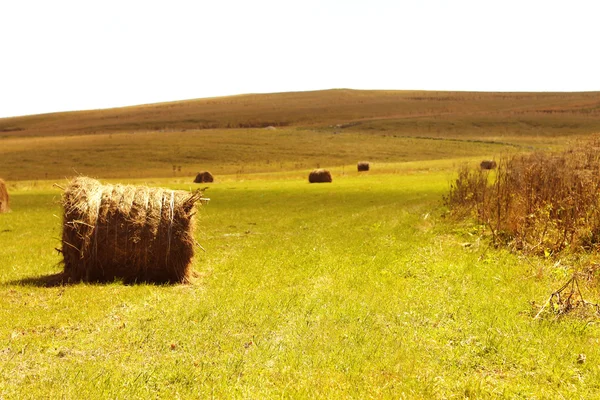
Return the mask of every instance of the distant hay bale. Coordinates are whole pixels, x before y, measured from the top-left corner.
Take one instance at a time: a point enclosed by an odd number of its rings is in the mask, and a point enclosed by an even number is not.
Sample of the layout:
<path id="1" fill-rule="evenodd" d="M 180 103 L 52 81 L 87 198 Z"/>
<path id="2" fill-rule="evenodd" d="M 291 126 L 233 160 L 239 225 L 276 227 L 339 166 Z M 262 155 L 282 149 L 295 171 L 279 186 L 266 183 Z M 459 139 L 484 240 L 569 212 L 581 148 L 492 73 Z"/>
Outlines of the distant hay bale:
<path id="1" fill-rule="evenodd" d="M 9 204 L 9 196 L 5 181 L 1 179 L 0 180 L 0 213 L 5 213 L 9 211 L 10 211 Z"/>
<path id="2" fill-rule="evenodd" d="M 127 283 L 138 282 L 171 283 L 187 282 L 191 273 L 190 267 L 196 242 L 193 236 L 195 204 L 203 199 L 200 190 L 194 193 L 142 186 L 120 185 L 103 185 L 94 179 L 79 177 L 71 181 L 63 194 L 62 203 L 64 209 L 62 239 L 62 252 L 64 259 L 64 278 L 73 281 L 84 281 L 105 282 L 120 279 Z"/>
<path id="3" fill-rule="evenodd" d="M 332 178 L 331 174 L 328 170 L 322 169 L 316 169 L 312 171 L 311 171 L 309 175 L 309 183 L 323 183 L 328 182 L 326 183 L 332 182 Z"/>
<path id="4" fill-rule="evenodd" d="M 495 169 L 497 165 L 495 160 L 483 160 L 480 164 L 480 168 L 488 170 Z"/>
<path id="5" fill-rule="evenodd" d="M 214 181 L 213 175 L 209 172 L 207 171 L 203 171 L 198 173 L 194 181 L 194 183 L 209 183 Z"/>
<path id="6" fill-rule="evenodd" d="M 369 171 L 370 167 L 370 163 L 366 161 L 365 161 L 358 162 L 357 167 L 357 168 L 359 172 L 364 171 Z"/>

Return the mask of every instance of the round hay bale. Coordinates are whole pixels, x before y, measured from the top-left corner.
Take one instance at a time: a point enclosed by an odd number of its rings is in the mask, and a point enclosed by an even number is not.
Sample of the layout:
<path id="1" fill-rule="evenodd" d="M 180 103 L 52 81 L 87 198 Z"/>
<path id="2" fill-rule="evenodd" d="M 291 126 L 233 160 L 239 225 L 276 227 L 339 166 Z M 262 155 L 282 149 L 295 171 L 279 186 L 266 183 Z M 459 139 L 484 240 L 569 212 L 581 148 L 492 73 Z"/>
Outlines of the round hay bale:
<path id="1" fill-rule="evenodd" d="M 64 209 L 62 239 L 62 252 L 64 259 L 64 276 L 67 280 L 104 282 L 122 279 L 125 283 L 142 282 L 167 283 L 187 282 L 191 274 L 190 267 L 196 242 L 193 236 L 195 204 L 203 199 L 200 190 L 194 193 L 142 186 L 120 185 L 103 185 L 96 180 L 85 177 L 78 177 L 71 181 L 63 194 L 62 203 Z"/>
<path id="2" fill-rule="evenodd" d="M 0 213 L 5 213 L 9 211 L 10 211 L 9 204 L 9 194 L 4 180 L 0 179 Z"/>
<path id="3" fill-rule="evenodd" d="M 309 175 L 309 183 L 327 183 L 332 182 L 332 178 L 331 174 L 328 170 L 322 169 L 316 169 L 312 171 L 311 171 Z"/>
<path id="4" fill-rule="evenodd" d="M 369 171 L 370 167 L 370 166 L 369 162 L 365 161 L 360 161 L 362 162 L 358 162 L 357 167 L 358 172 L 367 171 Z"/>
<path id="5" fill-rule="evenodd" d="M 495 161 L 493 160 L 483 160 L 480 164 L 480 168 L 488 170 L 495 169 L 497 165 Z"/>
<path id="6" fill-rule="evenodd" d="M 214 181 L 213 175 L 209 172 L 207 171 L 203 171 L 198 173 L 194 181 L 194 183 L 209 183 Z"/>

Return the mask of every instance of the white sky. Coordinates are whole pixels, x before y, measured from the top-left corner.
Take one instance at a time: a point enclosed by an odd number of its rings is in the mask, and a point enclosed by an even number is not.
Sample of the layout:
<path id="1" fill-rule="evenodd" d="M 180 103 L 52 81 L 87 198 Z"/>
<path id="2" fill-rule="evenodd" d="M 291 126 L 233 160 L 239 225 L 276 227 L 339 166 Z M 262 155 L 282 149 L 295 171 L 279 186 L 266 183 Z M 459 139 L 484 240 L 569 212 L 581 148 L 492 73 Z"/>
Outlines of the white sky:
<path id="1" fill-rule="evenodd" d="M 0 4 L 0 117 L 60 111 L 110 107 L 248 93 L 296 91 L 338 88 L 503 91 L 600 91 L 600 31 L 598 27 L 600 4 L 597 0 L 310 0 L 295 1 L 275 0 L 162 0 L 74 0 L 4 0 Z"/>

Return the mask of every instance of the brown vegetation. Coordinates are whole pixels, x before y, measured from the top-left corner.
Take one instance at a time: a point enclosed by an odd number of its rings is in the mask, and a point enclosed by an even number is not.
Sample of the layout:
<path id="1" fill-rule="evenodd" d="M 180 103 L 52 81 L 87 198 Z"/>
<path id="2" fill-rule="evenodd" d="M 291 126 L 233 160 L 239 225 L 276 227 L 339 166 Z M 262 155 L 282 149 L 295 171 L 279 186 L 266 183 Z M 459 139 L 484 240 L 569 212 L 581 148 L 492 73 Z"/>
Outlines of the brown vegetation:
<path id="1" fill-rule="evenodd" d="M 600 251 L 600 138 L 559 153 L 547 153 L 541 152 L 501 159 L 495 173 L 465 166 L 459 172 L 458 178 L 451 186 L 446 202 L 454 212 L 460 214 L 471 213 L 489 228 L 496 243 L 505 243 L 516 249 L 539 254 L 554 254 L 567 250 L 576 251 L 581 250 Z"/>
<path id="2" fill-rule="evenodd" d="M 196 242 L 193 236 L 194 222 L 192 218 L 196 203 L 201 200 L 201 192 L 193 193 L 141 186 L 119 185 L 102 185 L 98 181 L 84 177 L 79 177 L 71 181 L 63 195 L 62 202 L 64 209 L 62 240 L 62 252 L 64 259 L 64 278 L 73 281 L 111 281 L 118 278 L 129 283 L 139 281 L 162 283 L 186 282 L 190 276 L 190 267 Z"/>
<path id="3" fill-rule="evenodd" d="M 312 171 L 311 171 L 309 175 L 309 183 L 327 183 L 332 182 L 332 177 L 331 173 L 327 170 L 323 169 L 316 169 Z"/>
<path id="4" fill-rule="evenodd" d="M 369 162 L 365 161 L 360 161 L 362 162 L 358 162 L 357 166 L 357 170 L 360 172 L 365 171 L 369 171 L 370 167 L 370 166 Z"/>
<path id="5" fill-rule="evenodd" d="M 9 203 L 9 195 L 6 184 L 4 180 L 0 179 L 0 213 L 4 213 L 9 211 L 10 210 Z"/>
<path id="6" fill-rule="evenodd" d="M 214 178 L 212 174 L 208 171 L 202 171 L 197 174 L 194 180 L 194 183 L 209 183 L 214 181 Z"/>

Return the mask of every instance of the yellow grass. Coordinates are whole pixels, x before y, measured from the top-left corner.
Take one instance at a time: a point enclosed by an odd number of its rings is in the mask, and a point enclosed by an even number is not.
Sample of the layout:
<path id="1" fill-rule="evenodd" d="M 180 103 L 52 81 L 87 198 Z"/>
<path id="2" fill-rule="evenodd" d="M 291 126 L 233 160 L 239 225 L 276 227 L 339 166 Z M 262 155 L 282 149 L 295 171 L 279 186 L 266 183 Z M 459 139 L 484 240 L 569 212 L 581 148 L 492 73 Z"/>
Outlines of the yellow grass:
<path id="1" fill-rule="evenodd" d="M 482 142 L 452 141 L 418 138 L 408 138 L 391 135 L 372 135 L 355 132 L 337 134 L 287 128 L 276 131 L 261 129 L 208 130 L 162 133 L 148 132 L 31 138 L 27 137 L 3 139 L 0 154 L 4 162 L 2 175 L 9 180 L 48 179 L 62 178 L 79 174 L 105 178 L 186 177 L 192 182 L 198 171 L 209 169 L 218 182 L 222 175 L 232 174 L 247 177 L 260 173 L 278 173 L 288 171 L 302 171 L 320 167 L 340 167 L 351 164 L 355 170 L 356 161 L 368 158 L 373 164 L 373 170 L 377 171 L 377 164 L 421 160 L 444 159 L 477 155 L 488 158 L 515 150 L 515 147 Z"/>

